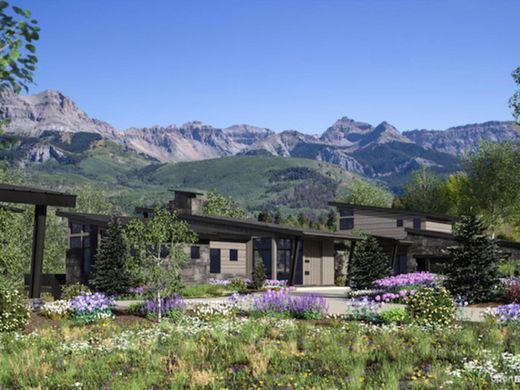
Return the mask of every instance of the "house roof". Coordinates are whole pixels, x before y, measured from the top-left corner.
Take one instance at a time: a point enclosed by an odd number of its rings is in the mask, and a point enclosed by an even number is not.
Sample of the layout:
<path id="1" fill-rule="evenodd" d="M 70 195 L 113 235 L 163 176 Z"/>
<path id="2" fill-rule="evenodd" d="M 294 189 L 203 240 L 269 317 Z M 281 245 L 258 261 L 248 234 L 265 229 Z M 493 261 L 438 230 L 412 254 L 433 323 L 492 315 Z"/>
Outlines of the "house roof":
<path id="1" fill-rule="evenodd" d="M 332 232 L 298 228 L 291 226 L 225 217 L 204 215 L 195 215 L 179 214 L 179 219 L 186 221 L 190 224 L 191 229 L 203 236 L 224 238 L 247 239 L 252 236 L 271 235 L 292 236 L 321 239 L 348 240 L 358 240 L 362 238 L 343 232 Z M 81 213 L 58 210 L 56 214 L 77 223 L 90 224 L 106 227 L 111 217 L 112 216 L 106 215 Z M 142 217 L 134 216 L 132 217 L 127 216 L 123 217 L 118 217 L 124 225 L 133 219 L 143 219 Z"/>
<path id="2" fill-rule="evenodd" d="M 334 201 L 329 203 L 329 205 L 337 207 L 349 207 L 354 209 L 363 210 L 367 210 L 384 212 L 404 216 L 402 215 L 411 216 L 417 216 L 424 217 L 448 222 L 452 222 L 456 219 L 452 216 L 444 214 L 430 213 L 394 208 L 385 207 L 369 206 Z"/>
<path id="3" fill-rule="evenodd" d="M 76 203 L 76 195 L 69 194 L 32 187 L 20 186 L 2 183 L 0 183 L 0 202 L 5 202 L 27 204 L 52 206 L 65 207 L 75 207 Z"/>
<path id="4" fill-rule="evenodd" d="M 426 237 L 439 238 L 451 240 L 455 240 L 454 234 L 450 233 L 421 229 L 405 228 L 406 232 L 411 235 L 422 236 Z M 494 239 L 495 243 L 501 247 L 512 248 L 520 249 L 520 242 L 502 239 Z"/>

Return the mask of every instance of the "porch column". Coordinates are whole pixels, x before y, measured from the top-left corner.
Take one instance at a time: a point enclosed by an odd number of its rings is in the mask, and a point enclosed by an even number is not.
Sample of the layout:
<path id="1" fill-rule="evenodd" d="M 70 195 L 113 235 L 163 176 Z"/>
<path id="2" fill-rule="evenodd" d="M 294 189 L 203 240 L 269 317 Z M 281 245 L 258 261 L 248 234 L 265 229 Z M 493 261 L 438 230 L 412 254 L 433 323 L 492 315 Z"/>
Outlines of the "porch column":
<path id="1" fill-rule="evenodd" d="M 298 259 L 298 254 L 300 249 L 301 241 L 298 237 L 294 237 L 291 243 L 291 260 L 290 269 L 289 282 L 289 286 L 293 286 L 295 283 L 296 264 Z"/>
<path id="2" fill-rule="evenodd" d="M 348 276 L 352 262 L 353 257 L 356 243 L 357 242 L 353 240 L 351 241 L 350 242 L 350 247 L 348 261 L 346 269 L 347 269 L 346 274 L 346 280 L 345 284 L 347 287 L 349 278 Z"/>
<path id="3" fill-rule="evenodd" d="M 45 227 L 47 208 L 45 205 L 36 205 L 35 208 L 34 229 L 33 234 L 33 244 L 31 268 L 30 298 L 39 298 L 40 296 L 42 279 L 43 261 L 44 249 Z"/>

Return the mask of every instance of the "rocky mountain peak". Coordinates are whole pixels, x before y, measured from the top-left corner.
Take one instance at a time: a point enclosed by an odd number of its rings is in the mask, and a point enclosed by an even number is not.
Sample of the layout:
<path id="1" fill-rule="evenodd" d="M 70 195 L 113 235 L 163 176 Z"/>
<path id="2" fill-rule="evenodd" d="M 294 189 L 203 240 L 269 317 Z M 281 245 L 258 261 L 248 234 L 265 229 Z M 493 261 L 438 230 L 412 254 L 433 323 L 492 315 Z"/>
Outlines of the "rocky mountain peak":
<path id="1" fill-rule="evenodd" d="M 362 136 L 372 131 L 373 128 L 370 124 L 356 121 L 347 117 L 343 117 L 338 120 L 330 127 L 325 131 L 321 137 L 322 141 L 330 142 L 337 145 L 350 146 L 359 141 Z"/>

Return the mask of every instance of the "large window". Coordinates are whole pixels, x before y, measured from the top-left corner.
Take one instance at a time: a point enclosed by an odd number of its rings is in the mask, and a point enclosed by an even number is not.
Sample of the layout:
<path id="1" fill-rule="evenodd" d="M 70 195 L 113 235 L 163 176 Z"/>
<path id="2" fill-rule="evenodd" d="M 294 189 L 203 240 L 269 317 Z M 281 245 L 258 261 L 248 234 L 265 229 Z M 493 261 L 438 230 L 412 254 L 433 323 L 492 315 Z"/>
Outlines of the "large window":
<path id="1" fill-rule="evenodd" d="M 257 238 L 253 239 L 253 268 L 261 261 L 263 262 L 266 272 L 266 278 L 272 279 L 272 239 L 269 237 L 265 237 L 263 238 Z"/>
<path id="2" fill-rule="evenodd" d="M 277 247 L 277 280 L 288 280 L 290 275 L 291 255 L 291 239 L 276 239 Z"/>

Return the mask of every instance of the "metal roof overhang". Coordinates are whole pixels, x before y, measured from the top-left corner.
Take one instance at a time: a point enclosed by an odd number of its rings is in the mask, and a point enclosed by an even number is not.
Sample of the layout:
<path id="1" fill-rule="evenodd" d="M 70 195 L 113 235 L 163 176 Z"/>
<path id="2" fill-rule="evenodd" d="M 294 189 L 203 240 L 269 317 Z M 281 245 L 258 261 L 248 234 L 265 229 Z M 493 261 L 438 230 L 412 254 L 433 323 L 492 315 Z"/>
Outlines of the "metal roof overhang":
<path id="1" fill-rule="evenodd" d="M 0 183 L 0 202 L 4 202 L 26 204 L 51 206 L 62 207 L 75 207 L 76 203 L 76 195 L 72 195 L 58 192 L 31 187 L 19 186 Z"/>

